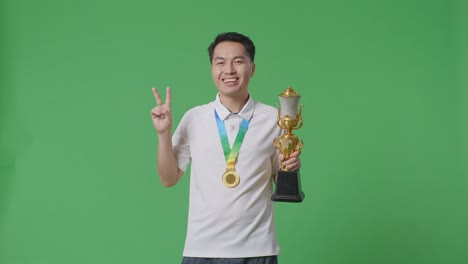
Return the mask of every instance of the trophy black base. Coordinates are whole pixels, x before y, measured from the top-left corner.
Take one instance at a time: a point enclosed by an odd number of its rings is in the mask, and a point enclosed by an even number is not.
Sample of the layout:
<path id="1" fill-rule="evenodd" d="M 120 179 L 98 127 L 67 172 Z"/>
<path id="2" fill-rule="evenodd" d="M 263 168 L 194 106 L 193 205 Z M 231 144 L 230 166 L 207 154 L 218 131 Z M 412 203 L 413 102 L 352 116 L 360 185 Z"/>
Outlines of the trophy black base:
<path id="1" fill-rule="evenodd" d="M 285 171 L 279 170 L 276 181 L 276 190 L 271 199 L 272 201 L 283 202 L 288 202 L 299 203 L 304 200 L 305 196 L 301 189 L 300 176 L 299 171 Z"/>

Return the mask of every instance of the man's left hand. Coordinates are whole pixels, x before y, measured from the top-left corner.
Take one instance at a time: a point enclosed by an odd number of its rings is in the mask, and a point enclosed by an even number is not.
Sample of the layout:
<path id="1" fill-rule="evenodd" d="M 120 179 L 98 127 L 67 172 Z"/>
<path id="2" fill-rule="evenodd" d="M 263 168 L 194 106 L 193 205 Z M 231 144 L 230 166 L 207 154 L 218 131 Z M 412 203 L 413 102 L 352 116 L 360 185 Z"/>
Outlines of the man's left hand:
<path id="1" fill-rule="evenodd" d="M 278 158 L 279 158 L 280 164 L 290 171 L 296 171 L 300 169 L 301 165 L 301 163 L 299 157 L 301 155 L 301 151 L 293 151 L 295 152 L 291 153 L 290 158 L 287 160 L 285 160 L 285 156 L 282 154 L 280 154 Z"/>

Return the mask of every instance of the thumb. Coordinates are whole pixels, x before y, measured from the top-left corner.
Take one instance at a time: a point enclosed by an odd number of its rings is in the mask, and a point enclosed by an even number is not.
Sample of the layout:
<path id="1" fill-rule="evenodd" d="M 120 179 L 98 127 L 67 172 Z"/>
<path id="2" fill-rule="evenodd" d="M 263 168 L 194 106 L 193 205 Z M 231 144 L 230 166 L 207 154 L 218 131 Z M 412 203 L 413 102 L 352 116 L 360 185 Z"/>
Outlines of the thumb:
<path id="1" fill-rule="evenodd" d="M 279 161 L 282 161 L 280 162 L 284 161 L 285 156 L 281 153 L 280 153 L 278 157 Z"/>

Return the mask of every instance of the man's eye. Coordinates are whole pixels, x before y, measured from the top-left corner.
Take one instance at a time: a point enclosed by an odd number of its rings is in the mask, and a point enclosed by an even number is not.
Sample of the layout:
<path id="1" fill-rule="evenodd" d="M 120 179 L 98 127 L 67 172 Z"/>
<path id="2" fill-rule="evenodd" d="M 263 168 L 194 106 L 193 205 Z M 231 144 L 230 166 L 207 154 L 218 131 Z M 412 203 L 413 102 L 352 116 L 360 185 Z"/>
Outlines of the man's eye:
<path id="1" fill-rule="evenodd" d="M 238 60 L 234 62 L 237 64 L 242 64 L 244 62 L 242 60 Z"/>
<path id="2" fill-rule="evenodd" d="M 220 65 L 224 64 L 224 62 L 217 62 L 216 65 Z"/>

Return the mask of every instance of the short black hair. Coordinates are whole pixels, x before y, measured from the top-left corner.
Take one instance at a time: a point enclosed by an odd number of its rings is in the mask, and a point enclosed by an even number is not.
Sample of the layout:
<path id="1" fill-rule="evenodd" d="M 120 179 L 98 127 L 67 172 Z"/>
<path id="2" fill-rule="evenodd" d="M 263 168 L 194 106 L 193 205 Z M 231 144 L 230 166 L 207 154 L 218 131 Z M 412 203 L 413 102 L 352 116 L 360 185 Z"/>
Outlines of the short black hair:
<path id="1" fill-rule="evenodd" d="M 252 62 L 254 62 L 255 52 L 255 46 L 252 40 L 248 37 L 239 33 L 233 32 L 224 32 L 226 33 L 221 33 L 217 35 L 214 41 L 209 45 L 208 50 L 210 62 L 211 64 L 213 57 L 213 53 L 215 48 L 219 43 L 224 42 L 236 42 L 240 43 L 244 46 L 245 50 L 247 53 Z"/>

